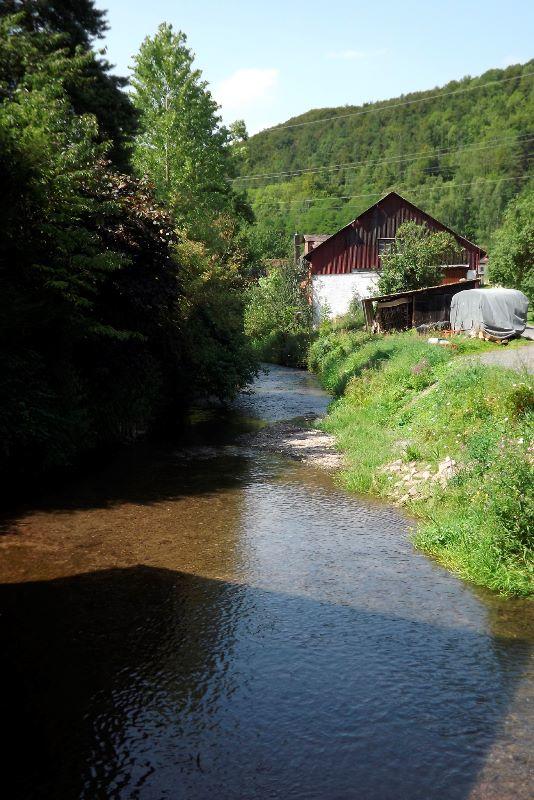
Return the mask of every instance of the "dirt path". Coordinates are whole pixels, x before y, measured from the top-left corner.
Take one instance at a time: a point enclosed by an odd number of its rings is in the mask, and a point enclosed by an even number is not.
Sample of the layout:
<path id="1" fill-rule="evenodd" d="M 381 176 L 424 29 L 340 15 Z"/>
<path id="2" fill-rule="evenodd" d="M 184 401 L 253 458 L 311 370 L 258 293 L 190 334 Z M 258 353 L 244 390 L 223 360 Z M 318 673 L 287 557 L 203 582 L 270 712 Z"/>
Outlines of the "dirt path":
<path id="1" fill-rule="evenodd" d="M 503 366 L 520 372 L 525 369 L 530 373 L 534 373 L 534 343 L 517 348 L 505 348 L 474 356 L 469 356 L 469 360 L 473 363 L 478 363 Z"/>

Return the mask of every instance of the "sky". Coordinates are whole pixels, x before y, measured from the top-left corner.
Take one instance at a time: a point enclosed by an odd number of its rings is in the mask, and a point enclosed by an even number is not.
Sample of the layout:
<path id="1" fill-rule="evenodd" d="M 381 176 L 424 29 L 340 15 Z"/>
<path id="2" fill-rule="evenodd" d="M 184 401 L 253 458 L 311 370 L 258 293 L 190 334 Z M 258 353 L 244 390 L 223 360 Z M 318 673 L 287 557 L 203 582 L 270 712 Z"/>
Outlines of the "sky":
<path id="1" fill-rule="evenodd" d="M 311 109 L 358 104 L 397 97 L 404 93 L 440 86 L 451 80 L 526 61 L 534 56 L 534 2 L 521 0 L 488 0 L 427 2 L 381 0 L 377 2 L 353 0 L 270 0 L 264 3 L 251 0 L 96 0 L 97 7 L 106 9 L 110 29 L 103 43 L 118 75 L 128 75 L 132 59 L 146 35 L 154 35 L 160 22 L 168 22 L 187 35 L 189 46 L 195 54 L 195 66 L 201 70 L 220 106 L 225 123 L 244 118 L 249 134 L 282 122 Z"/>

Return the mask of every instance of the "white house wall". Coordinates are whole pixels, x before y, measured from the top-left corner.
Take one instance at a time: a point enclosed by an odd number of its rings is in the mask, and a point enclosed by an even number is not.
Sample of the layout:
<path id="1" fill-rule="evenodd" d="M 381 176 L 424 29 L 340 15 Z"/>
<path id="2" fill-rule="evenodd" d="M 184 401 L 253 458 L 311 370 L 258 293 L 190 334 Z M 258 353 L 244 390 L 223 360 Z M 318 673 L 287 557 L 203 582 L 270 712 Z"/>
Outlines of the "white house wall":
<path id="1" fill-rule="evenodd" d="M 358 273 L 324 275 L 320 274 L 312 276 L 313 306 L 314 320 L 317 322 L 327 314 L 331 319 L 347 313 L 350 303 L 355 295 L 362 299 L 375 293 L 378 280 L 378 274 L 376 270 L 358 270 Z"/>

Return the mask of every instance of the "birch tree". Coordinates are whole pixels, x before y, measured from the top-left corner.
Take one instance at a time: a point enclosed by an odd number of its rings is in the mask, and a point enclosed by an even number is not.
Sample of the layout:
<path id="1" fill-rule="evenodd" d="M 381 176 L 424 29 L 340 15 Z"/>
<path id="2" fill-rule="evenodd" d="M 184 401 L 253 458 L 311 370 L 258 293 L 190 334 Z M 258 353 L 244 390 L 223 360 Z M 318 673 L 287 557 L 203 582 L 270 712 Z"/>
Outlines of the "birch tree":
<path id="1" fill-rule="evenodd" d="M 221 123 L 217 105 L 210 93 L 200 71 L 193 66 L 194 55 L 186 45 L 187 39 L 181 31 L 175 32 L 170 24 L 165 23 L 160 25 L 155 36 L 146 38 L 134 60 L 132 84 L 134 90 L 132 98 L 139 113 L 139 130 L 134 149 L 134 163 L 138 172 L 149 177 L 154 182 L 158 196 L 174 213 L 178 223 L 183 224 L 190 235 L 200 239 L 213 216 L 227 209 L 233 197 L 228 178 L 231 169 L 230 134 Z"/>

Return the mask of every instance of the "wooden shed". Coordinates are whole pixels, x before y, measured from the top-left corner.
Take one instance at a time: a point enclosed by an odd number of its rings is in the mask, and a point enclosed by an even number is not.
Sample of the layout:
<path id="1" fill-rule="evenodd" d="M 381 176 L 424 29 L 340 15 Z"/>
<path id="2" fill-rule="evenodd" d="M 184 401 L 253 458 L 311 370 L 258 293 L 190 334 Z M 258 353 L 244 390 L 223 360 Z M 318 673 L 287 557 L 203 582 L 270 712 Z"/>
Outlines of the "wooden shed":
<path id="1" fill-rule="evenodd" d="M 478 279 L 464 280 L 453 283 L 440 284 L 436 286 L 401 292 L 364 299 L 363 304 L 367 328 L 383 332 L 393 330 L 403 330 L 422 325 L 436 325 L 449 322 L 452 297 L 458 292 L 478 287 L 479 283 Z"/>

